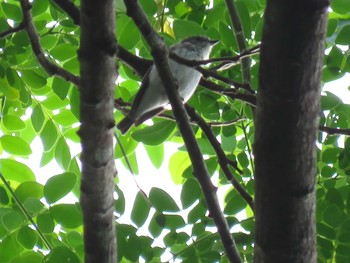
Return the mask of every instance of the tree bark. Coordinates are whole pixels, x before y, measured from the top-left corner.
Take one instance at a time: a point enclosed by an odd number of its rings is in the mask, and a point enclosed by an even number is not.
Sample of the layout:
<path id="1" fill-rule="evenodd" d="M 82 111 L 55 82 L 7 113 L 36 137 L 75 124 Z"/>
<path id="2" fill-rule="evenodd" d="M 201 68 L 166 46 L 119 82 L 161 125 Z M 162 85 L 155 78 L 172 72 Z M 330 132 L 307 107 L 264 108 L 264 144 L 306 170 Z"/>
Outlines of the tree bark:
<path id="1" fill-rule="evenodd" d="M 254 259 L 256 263 L 270 262 L 302 262 L 309 263 L 316 262 L 315 235 L 315 194 L 316 150 L 315 143 L 318 124 L 320 93 L 320 80 L 324 49 L 325 31 L 327 20 L 327 9 L 329 4 L 328 0 L 268 0 L 265 15 L 265 22 L 262 42 L 259 86 L 256 115 L 256 131 L 254 149 L 256 169 L 255 194 L 256 238 Z"/>
<path id="2" fill-rule="evenodd" d="M 81 45 L 79 50 L 80 70 L 81 75 L 80 86 L 80 97 L 81 101 L 80 112 L 81 127 L 79 133 L 81 138 L 82 150 L 81 160 L 82 164 L 81 197 L 80 197 L 83 213 L 85 252 L 85 262 L 101 262 L 116 263 L 116 249 L 114 219 L 114 200 L 113 196 L 114 188 L 114 177 L 116 173 L 114 161 L 113 136 L 115 123 L 113 114 L 115 81 L 117 74 L 115 68 L 115 52 L 116 48 L 115 33 L 115 23 L 114 0 L 90 1 L 86 0 L 81 2 L 80 22 L 81 26 Z"/>

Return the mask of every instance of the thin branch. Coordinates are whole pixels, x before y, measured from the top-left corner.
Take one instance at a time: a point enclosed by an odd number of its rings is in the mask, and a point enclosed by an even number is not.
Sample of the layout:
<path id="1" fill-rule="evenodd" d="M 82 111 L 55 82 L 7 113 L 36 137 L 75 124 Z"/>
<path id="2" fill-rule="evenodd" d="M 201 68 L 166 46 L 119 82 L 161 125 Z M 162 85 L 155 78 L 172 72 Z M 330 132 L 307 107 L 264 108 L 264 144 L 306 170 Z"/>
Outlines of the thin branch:
<path id="1" fill-rule="evenodd" d="M 205 134 L 209 141 L 215 151 L 218 158 L 219 164 L 226 177 L 232 184 L 238 192 L 251 208 L 254 212 L 254 205 L 253 198 L 249 194 L 240 184 L 235 178 L 230 169 L 229 170 L 229 165 L 232 165 L 239 173 L 243 173 L 242 172 L 233 161 L 228 159 L 224 151 L 222 150 L 220 142 L 217 140 L 210 127 L 201 116 L 197 113 L 195 111 L 192 107 L 186 105 L 186 110 L 189 115 L 197 124 L 202 130 Z"/>
<path id="2" fill-rule="evenodd" d="M 236 38 L 240 53 L 241 53 L 245 52 L 247 48 L 243 28 L 237 8 L 235 3 L 234 0 L 225 0 L 231 22 L 232 30 Z M 242 60 L 242 64 L 241 62 L 242 69 L 243 81 L 246 83 L 251 83 L 250 64 L 250 59 L 251 58 L 247 57 L 243 59 Z"/>
<path id="3" fill-rule="evenodd" d="M 60 8 L 66 12 L 69 17 L 73 20 L 74 24 L 79 25 L 80 23 L 80 11 L 78 7 L 72 2 L 69 0 L 53 0 Z"/>
<path id="4" fill-rule="evenodd" d="M 7 30 L 0 33 L 0 38 L 3 38 L 9 35 L 19 31 L 23 29 L 24 29 L 24 23 L 22 22 L 16 26 L 12 28 L 12 27 Z"/>
<path id="5" fill-rule="evenodd" d="M 79 77 L 49 61 L 45 55 L 40 45 L 40 41 L 39 36 L 36 31 L 32 18 L 31 11 L 30 13 L 31 5 L 28 0 L 20 0 L 21 8 L 22 8 L 23 20 L 24 26 L 27 33 L 34 53 L 39 63 L 45 70 L 49 75 L 56 75 L 68 81 L 69 81 L 78 86 L 79 84 Z"/>
<path id="6" fill-rule="evenodd" d="M 242 88 L 252 93 L 255 93 L 255 91 L 251 89 L 250 84 L 246 83 L 239 83 L 235 81 L 230 78 L 225 77 L 219 74 L 218 74 L 216 70 L 206 69 L 203 68 L 199 66 L 193 66 L 193 64 L 197 62 L 185 59 L 172 52 L 169 55 L 170 58 L 182 64 L 192 67 L 202 74 L 204 78 L 212 77 L 225 83 L 233 86 L 236 88 Z"/>
<path id="7" fill-rule="evenodd" d="M 138 75 L 143 76 L 144 76 L 150 67 L 153 63 L 153 61 L 139 57 L 130 52 L 118 44 L 116 56 L 121 60 L 134 70 L 135 70 Z"/>
<path id="8" fill-rule="evenodd" d="M 228 88 L 224 88 L 224 87 L 206 79 L 202 78 L 199 84 L 204 87 L 216 93 L 227 96 L 233 99 L 238 99 L 244 101 L 248 103 L 254 107 L 256 107 L 256 96 L 251 94 L 247 94 L 236 91 L 238 90 Z"/>
<path id="9" fill-rule="evenodd" d="M 168 97 L 178 124 L 179 129 L 182 135 L 193 166 L 194 175 L 198 180 L 201 186 L 210 213 L 218 229 L 225 250 L 228 257 L 231 262 L 242 262 L 236 245 L 229 230 L 228 224 L 220 208 L 215 189 L 212 183 L 196 139 L 189 123 L 187 115 L 176 86 L 168 62 L 168 50 L 162 39 L 153 29 L 137 0 L 123 0 L 127 9 L 127 15 L 131 17 L 149 45 L 154 59 L 154 62 Z"/>
<path id="10" fill-rule="evenodd" d="M 319 130 L 326 133 L 330 135 L 341 135 L 350 136 L 350 129 L 338 128 L 329 127 L 325 126 L 319 126 Z"/>
<path id="11" fill-rule="evenodd" d="M 212 127 L 223 127 L 230 126 L 236 124 L 241 121 L 245 119 L 244 117 L 240 117 L 233 120 L 220 122 L 208 122 L 206 123 Z M 115 108 L 119 110 L 121 112 L 126 115 L 130 112 L 130 109 L 125 108 L 127 107 L 131 107 L 131 103 L 126 102 L 121 99 L 115 99 L 114 102 Z M 176 119 L 171 115 L 163 113 L 159 114 L 154 117 L 170 120 L 176 122 Z M 193 121 L 190 120 L 190 124 L 193 125 L 197 125 L 197 123 Z"/>
<path id="12" fill-rule="evenodd" d="M 11 187 L 5 178 L 2 173 L 0 173 L 0 177 L 6 187 L 11 194 L 13 198 L 23 214 L 24 214 L 27 219 L 33 226 L 37 232 L 43 242 L 48 249 L 51 250 L 54 248 L 52 246 L 46 237 L 39 228 L 37 224 L 36 224 L 31 216 L 21 202 L 14 191 L 13 191 Z"/>
<path id="13" fill-rule="evenodd" d="M 240 54 L 235 56 L 231 56 L 214 58 L 210 58 L 206 60 L 186 60 L 187 62 L 186 64 L 193 67 L 207 64 L 215 62 L 226 62 L 230 63 L 239 61 L 241 59 L 246 56 L 254 55 L 259 53 L 260 44 L 246 50 Z"/>

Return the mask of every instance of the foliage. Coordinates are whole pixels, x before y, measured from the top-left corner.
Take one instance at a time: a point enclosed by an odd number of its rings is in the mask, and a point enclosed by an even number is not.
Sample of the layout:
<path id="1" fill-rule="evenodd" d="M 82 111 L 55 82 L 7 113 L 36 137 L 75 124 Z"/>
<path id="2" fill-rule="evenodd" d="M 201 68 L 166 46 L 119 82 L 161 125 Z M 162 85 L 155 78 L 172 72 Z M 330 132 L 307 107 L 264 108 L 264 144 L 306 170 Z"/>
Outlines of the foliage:
<path id="1" fill-rule="evenodd" d="M 0 3 L 0 31 L 7 34 L 1 34 L 0 43 L 1 156 L 0 163 L 0 262 L 40 262 L 44 259 L 51 263 L 58 262 L 83 262 L 82 220 L 79 203 L 61 202 L 68 195 L 79 196 L 79 184 L 80 176 L 78 155 L 70 148 L 74 143 L 78 143 L 79 95 L 77 88 L 71 83 L 59 77 L 49 75 L 37 61 L 27 34 L 22 28 L 13 32 L 8 32 L 10 28 L 21 27 L 22 11 L 18 1 L 8 0 Z M 149 193 L 137 192 L 134 201 L 126 199 L 129 189 L 121 189 L 116 185 L 116 199 L 118 257 L 121 262 L 158 262 L 173 258 L 186 262 L 227 262 L 222 245 L 206 206 L 198 184 L 193 177 L 188 156 L 181 137 L 173 121 L 168 119 L 154 118 L 152 125 L 142 124 L 120 139 L 133 171 L 142 173 L 144 160 L 136 159 L 136 146 L 143 144 L 153 166 L 159 168 L 163 162 L 170 142 L 179 144 L 178 151 L 172 153 L 169 163 L 169 173 L 173 181 L 180 186 L 176 197 L 169 195 L 166 185 L 162 188 L 153 187 Z M 325 126 L 318 139 L 317 190 L 317 221 L 319 262 L 348 262 L 350 245 L 350 189 L 349 185 L 350 165 L 350 139 L 338 133 L 350 133 L 350 105 L 346 104 L 330 90 L 323 93 L 320 126 Z M 165 1 L 141 0 L 141 4 L 153 25 L 161 34 L 168 45 L 175 43 L 184 37 L 202 34 L 221 41 L 213 50 L 212 57 L 234 56 L 239 54 L 237 42 L 231 29 L 230 18 L 224 1 L 171 0 Z M 200 86 L 189 103 L 207 122 L 227 124 L 212 127 L 212 131 L 221 143 L 222 148 L 229 159 L 238 164 L 238 169 L 230 170 L 250 195 L 254 196 L 253 183 L 254 170 L 252 149 L 254 130 L 251 106 L 244 101 L 215 93 Z M 74 74 L 79 74 L 77 51 L 79 45 L 79 27 L 54 1 L 34 0 L 31 11 L 41 46 L 50 61 Z M 252 262 L 254 235 L 254 216 L 251 209 L 229 182 L 220 168 L 216 154 L 206 136 L 195 124 L 196 136 L 214 183 L 218 186 L 224 212 L 240 252 L 246 262 Z M 344 77 L 350 70 L 350 9 L 346 0 L 333 0 L 330 11 L 323 79 L 324 84 Z M 121 0 L 116 0 L 117 34 L 118 43 L 128 50 L 145 58 L 152 58 L 148 49 L 132 21 L 125 13 L 125 8 Z M 265 1 L 260 0 L 236 1 L 248 47 L 253 47 L 260 43 Z M 138 89 L 140 78 L 125 64 L 119 63 L 120 78 L 116 87 L 115 98 L 131 102 Z M 60 169 L 49 174 L 46 183 L 37 182 L 40 175 L 33 172 L 27 160 L 32 155 L 41 155 L 40 167 L 56 162 Z M 258 79 L 259 55 L 252 55 L 251 84 L 253 89 L 257 91 Z M 241 68 L 239 64 L 219 73 L 242 83 Z M 126 165 L 120 146 L 116 145 L 115 157 Z M 36 138 L 41 138 L 43 151 L 38 150 Z M 122 112 L 115 110 L 116 122 L 122 118 Z M 139 228 L 147 229 L 146 234 L 140 234 Z M 231 86 L 213 80 L 226 88 Z M 122 222 L 118 218 L 129 218 Z M 131 205 L 131 212 L 126 208 Z"/>

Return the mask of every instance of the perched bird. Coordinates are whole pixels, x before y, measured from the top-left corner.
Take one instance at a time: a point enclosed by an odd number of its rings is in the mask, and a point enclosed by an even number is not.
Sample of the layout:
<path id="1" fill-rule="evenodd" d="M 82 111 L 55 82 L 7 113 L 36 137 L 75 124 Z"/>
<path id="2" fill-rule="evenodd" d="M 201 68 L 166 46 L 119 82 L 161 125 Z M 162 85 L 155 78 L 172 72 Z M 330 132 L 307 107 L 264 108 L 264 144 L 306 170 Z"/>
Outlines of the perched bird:
<path id="1" fill-rule="evenodd" d="M 130 111 L 124 119 L 117 124 L 117 128 L 124 134 L 128 131 L 133 124 L 136 126 L 148 119 L 157 115 L 162 112 L 169 103 L 168 98 L 160 77 L 156 69 L 155 65 L 152 65 L 148 72 L 144 76 L 140 89 L 136 95 Z M 188 60 L 204 60 L 208 59 L 212 48 L 219 40 L 211 40 L 205 36 L 193 36 L 185 39 L 179 43 L 172 45 L 169 49 L 170 52 L 174 53 L 178 56 Z M 193 94 L 199 82 L 201 75 L 202 74 L 192 68 L 169 59 L 169 65 L 174 78 L 177 83 L 179 93 L 184 102 L 188 101 Z"/>

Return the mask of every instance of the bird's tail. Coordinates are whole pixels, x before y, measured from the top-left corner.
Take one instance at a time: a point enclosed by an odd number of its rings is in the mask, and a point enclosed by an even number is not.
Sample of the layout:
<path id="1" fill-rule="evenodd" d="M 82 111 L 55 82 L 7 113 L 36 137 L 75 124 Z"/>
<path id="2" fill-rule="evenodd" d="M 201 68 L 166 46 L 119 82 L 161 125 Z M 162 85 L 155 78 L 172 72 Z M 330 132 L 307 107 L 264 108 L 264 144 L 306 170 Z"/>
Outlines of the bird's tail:
<path id="1" fill-rule="evenodd" d="M 117 124 L 117 128 L 120 130 L 122 134 L 125 134 L 131 127 L 134 123 L 134 121 L 131 117 L 127 115 L 126 117 Z"/>

